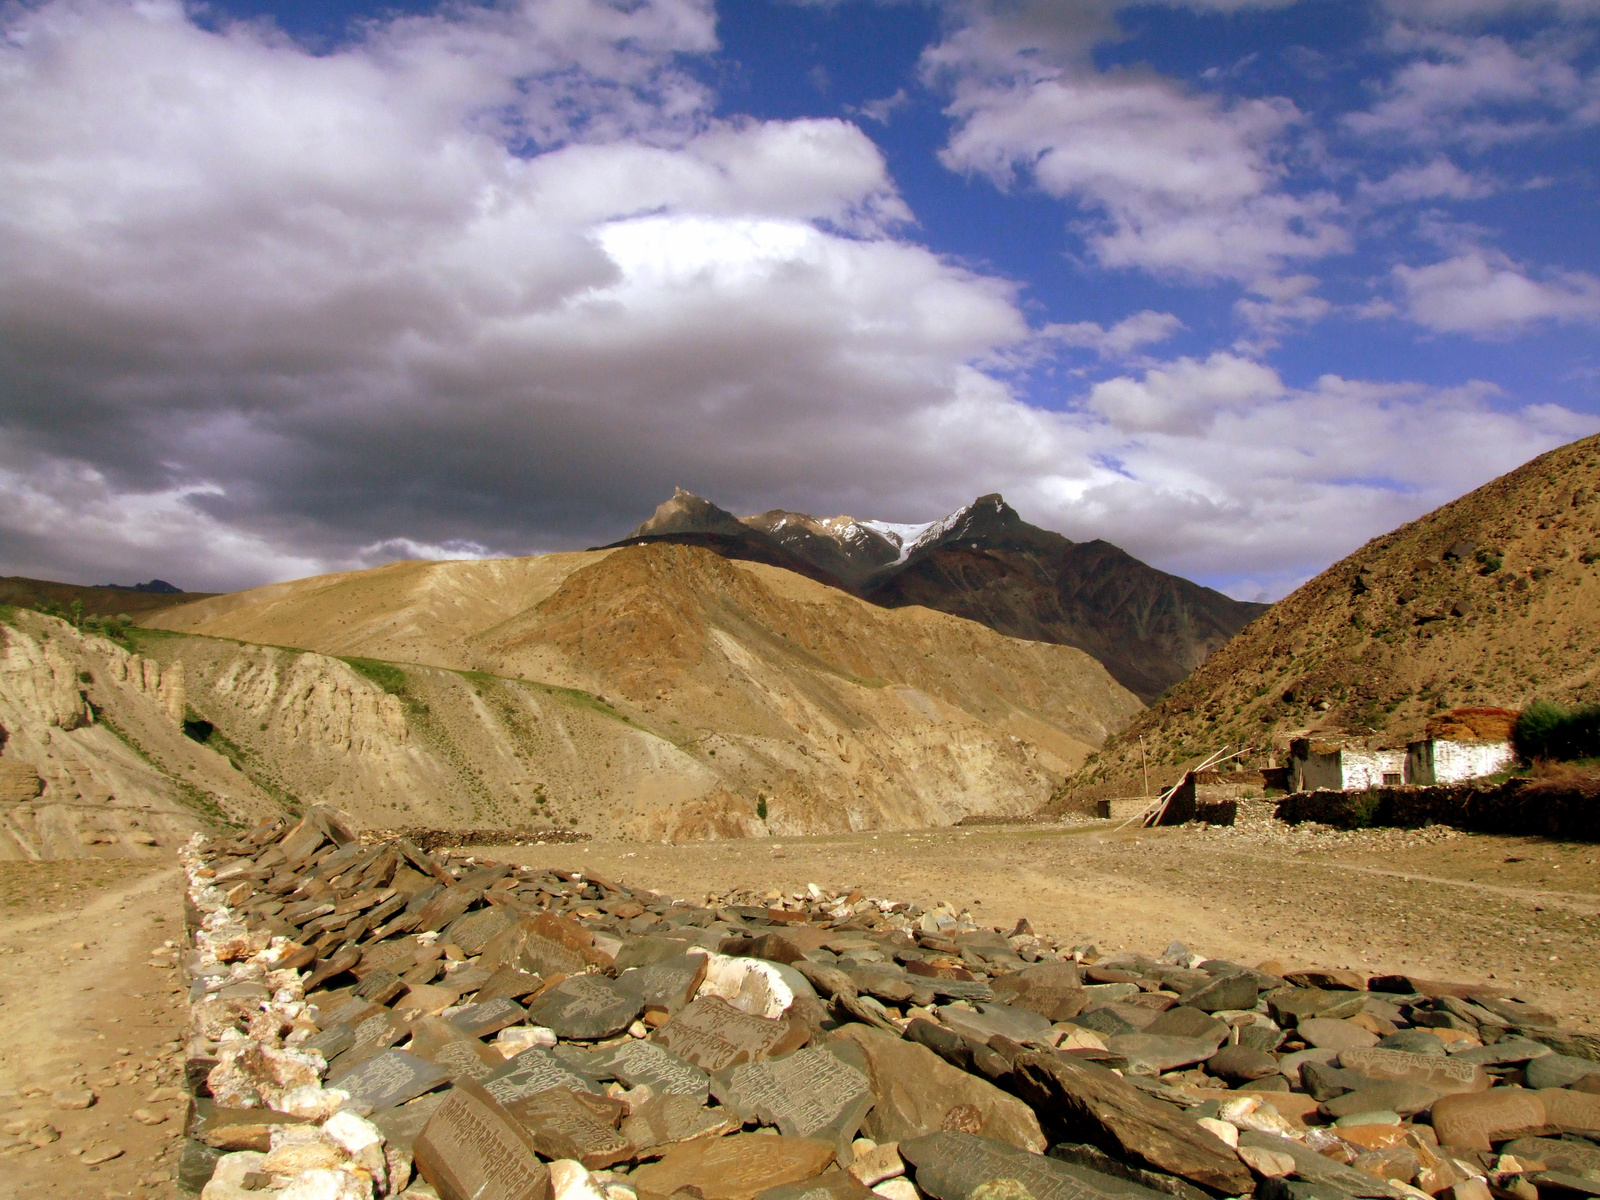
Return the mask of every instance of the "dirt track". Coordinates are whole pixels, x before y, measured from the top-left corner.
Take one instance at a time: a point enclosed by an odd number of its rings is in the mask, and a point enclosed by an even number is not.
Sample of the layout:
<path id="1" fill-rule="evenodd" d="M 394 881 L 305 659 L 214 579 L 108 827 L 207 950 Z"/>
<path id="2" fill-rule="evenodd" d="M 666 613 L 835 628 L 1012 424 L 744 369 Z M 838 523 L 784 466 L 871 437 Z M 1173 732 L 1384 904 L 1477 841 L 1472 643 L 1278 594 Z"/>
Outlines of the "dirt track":
<path id="1" fill-rule="evenodd" d="M 1551 1006 L 1585 1028 L 1600 1028 L 1588 998 L 1600 992 L 1600 847 L 1434 830 L 1312 834 L 1275 825 L 1211 831 L 1183 828 L 1113 833 L 1109 824 L 1064 827 L 1012 826 L 676 845 L 593 843 L 586 846 L 498 847 L 481 852 L 520 862 L 591 870 L 699 902 L 709 890 L 861 886 L 869 895 L 969 906 L 980 923 L 1007 926 L 1026 915 L 1039 932 L 1098 947 L 1159 953 L 1174 939 L 1202 953 L 1253 963 L 1272 958 L 1289 965 L 1345 966 L 1375 972 L 1404 970 L 1427 977 L 1493 981 Z"/>
<path id="2" fill-rule="evenodd" d="M 183 935 L 179 873 L 171 861 L 59 860 L 0 864 L 0 1197 L 67 1198 L 74 1200 L 172 1196 L 172 1156 L 181 1134 L 184 1099 L 170 1078 L 180 1054 L 184 1012 L 175 969 L 150 965 L 152 949 Z M 98 1097 L 89 1108 L 60 1108 L 53 1095 L 87 1090 Z M 59 1131 L 59 1138 L 35 1149 L 27 1137 L 42 1122 Z M 121 1152 L 105 1161 L 90 1162 L 113 1149 Z"/>

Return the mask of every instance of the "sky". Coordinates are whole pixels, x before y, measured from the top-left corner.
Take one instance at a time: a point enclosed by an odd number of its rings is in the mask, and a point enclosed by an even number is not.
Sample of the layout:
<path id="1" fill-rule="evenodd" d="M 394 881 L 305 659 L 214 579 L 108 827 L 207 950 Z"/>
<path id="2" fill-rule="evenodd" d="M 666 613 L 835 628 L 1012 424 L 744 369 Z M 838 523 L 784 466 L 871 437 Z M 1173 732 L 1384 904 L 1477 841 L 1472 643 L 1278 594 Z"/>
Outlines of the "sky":
<path id="1" fill-rule="evenodd" d="M 494 5 L 278 0 L 45 0 L 0 8 L 0 574 L 103 584 L 161 577 L 189 590 L 225 590 L 407 558 L 463 558 L 577 549 L 621 538 L 679 485 L 740 514 L 775 508 L 920 523 L 997 490 L 1028 520 L 1076 539 L 1106 538 L 1149 562 L 1246 599 L 1276 599 L 1357 546 L 1600 424 L 1600 0 L 826 0 L 512 0 Z"/>

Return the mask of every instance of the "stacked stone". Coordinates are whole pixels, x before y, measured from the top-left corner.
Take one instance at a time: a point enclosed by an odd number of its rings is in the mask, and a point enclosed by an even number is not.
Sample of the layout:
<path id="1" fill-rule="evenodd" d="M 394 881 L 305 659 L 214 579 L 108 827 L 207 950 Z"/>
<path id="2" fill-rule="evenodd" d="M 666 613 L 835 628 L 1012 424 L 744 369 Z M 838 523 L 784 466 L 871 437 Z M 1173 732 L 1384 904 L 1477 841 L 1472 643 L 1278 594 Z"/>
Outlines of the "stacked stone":
<path id="1" fill-rule="evenodd" d="M 1007 935 L 955 914 L 816 889 L 765 903 L 687 904 L 595 876 L 430 855 L 403 838 L 364 845 L 333 811 L 316 809 L 291 827 L 284 821 L 188 848 L 192 1030 L 184 1072 L 193 1096 L 180 1182 L 209 1200 L 911 1200 L 1148 1200 L 1258 1195 L 1267 1200 L 1433 1197 L 1449 1200 L 1554 1200 L 1600 1193 L 1600 1039 L 1560 1028 L 1552 1016 L 1495 988 L 1205 959 L 1175 944 L 1157 959 L 1059 947 L 1022 926 Z"/>

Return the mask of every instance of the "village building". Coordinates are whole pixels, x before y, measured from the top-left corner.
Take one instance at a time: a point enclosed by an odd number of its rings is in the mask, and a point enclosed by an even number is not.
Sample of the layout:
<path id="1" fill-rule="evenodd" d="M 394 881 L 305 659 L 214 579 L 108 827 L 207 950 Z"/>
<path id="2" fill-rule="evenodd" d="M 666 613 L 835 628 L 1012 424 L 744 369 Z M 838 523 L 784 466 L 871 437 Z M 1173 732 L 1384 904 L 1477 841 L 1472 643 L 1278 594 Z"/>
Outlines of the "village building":
<path id="1" fill-rule="evenodd" d="M 1403 749 L 1397 746 L 1371 746 L 1358 740 L 1298 738 L 1290 742 L 1287 771 L 1289 791 L 1333 790 L 1358 791 L 1387 786 L 1430 786 L 1458 783 L 1495 774 L 1514 766 L 1517 757 L 1509 739 L 1518 714 L 1510 710 L 1494 708 L 1460 709 L 1428 719 L 1424 738 L 1409 742 Z"/>

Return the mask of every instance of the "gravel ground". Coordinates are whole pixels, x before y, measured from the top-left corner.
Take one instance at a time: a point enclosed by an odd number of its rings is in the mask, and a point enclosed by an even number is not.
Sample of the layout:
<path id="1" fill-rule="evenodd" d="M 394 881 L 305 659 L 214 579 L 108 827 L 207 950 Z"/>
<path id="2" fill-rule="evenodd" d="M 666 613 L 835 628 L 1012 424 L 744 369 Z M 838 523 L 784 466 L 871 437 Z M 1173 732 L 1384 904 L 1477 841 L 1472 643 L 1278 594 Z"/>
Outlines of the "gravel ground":
<path id="1" fill-rule="evenodd" d="M 695 901 L 730 889 L 798 891 L 811 881 L 825 887 L 859 887 L 871 895 L 969 908 L 981 923 L 1009 927 L 1026 915 L 1039 933 L 1108 950 L 1160 951 L 1177 939 L 1196 951 L 1241 961 L 1346 967 L 1374 973 L 1404 971 L 1427 977 L 1496 982 L 1562 1013 L 1581 1028 L 1600 1028 L 1589 1011 L 1600 980 L 1600 849 L 1592 845 L 1463 833 L 1448 829 L 1339 831 L 1251 819 L 1236 827 L 1116 831 L 1109 821 L 1047 826 L 1002 826 L 671 845 L 607 842 L 576 846 L 477 848 L 483 854 L 541 866 L 573 865 Z"/>

